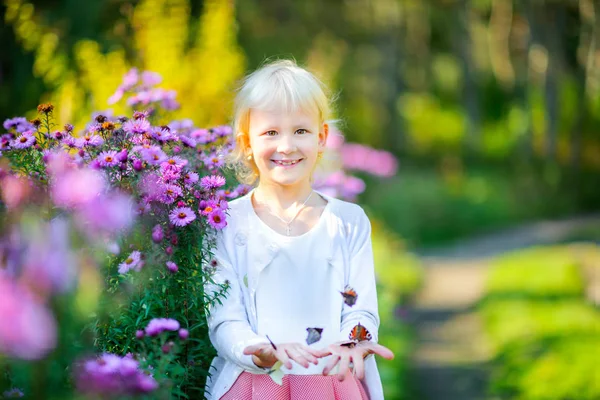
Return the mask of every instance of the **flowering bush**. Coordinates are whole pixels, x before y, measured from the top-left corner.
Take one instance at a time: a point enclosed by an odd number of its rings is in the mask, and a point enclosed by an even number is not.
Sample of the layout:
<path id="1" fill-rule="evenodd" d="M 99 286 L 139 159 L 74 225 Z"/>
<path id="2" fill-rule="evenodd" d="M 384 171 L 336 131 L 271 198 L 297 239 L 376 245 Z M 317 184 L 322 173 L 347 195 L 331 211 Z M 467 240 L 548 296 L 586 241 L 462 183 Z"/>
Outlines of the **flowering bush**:
<path id="1" fill-rule="evenodd" d="M 71 124 L 58 129 L 53 122 L 53 105 L 43 104 L 38 107 L 39 118 L 29 121 L 19 116 L 3 122 L 5 131 L 0 137 L 0 326 L 0 366 L 7 367 L 0 379 L 0 391 L 5 397 L 23 394 L 42 398 L 46 392 L 62 399 L 72 396 L 96 398 L 144 397 L 159 398 L 200 398 L 214 351 L 207 336 L 205 307 L 218 299 L 206 297 L 202 287 L 211 274 L 211 252 L 215 232 L 227 225 L 228 201 L 248 192 L 249 186 L 233 184 L 229 170 L 223 170 L 224 158 L 234 144 L 230 126 L 201 129 L 188 120 L 168 121 L 168 113 L 178 106 L 173 92 L 157 88 L 161 77 L 151 72 L 138 73 L 135 69 L 128 73 L 110 101 L 126 100 L 135 109 L 131 117 L 113 116 L 111 112 L 94 113 L 90 122 L 78 133 Z M 317 188 L 336 196 L 353 198 L 364 189 L 364 182 L 342 173 L 344 144 L 333 136 L 327 161 L 316 181 Z M 357 154 L 351 167 L 373 173 L 373 163 L 386 158 L 366 148 L 354 148 L 369 166 L 356 165 Z M 393 159 L 386 164 L 384 176 L 397 167 Z"/>

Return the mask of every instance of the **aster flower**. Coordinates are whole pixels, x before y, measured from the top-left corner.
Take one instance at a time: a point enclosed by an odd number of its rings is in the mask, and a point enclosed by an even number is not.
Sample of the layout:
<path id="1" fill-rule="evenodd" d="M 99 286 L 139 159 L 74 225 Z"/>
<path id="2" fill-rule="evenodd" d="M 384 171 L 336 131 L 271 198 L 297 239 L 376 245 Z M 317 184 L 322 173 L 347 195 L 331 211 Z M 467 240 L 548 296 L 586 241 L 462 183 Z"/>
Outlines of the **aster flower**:
<path id="1" fill-rule="evenodd" d="M 151 71 L 143 71 L 141 77 L 143 86 L 148 87 L 154 86 L 159 84 L 163 81 L 161 75 L 155 72 Z"/>
<path id="2" fill-rule="evenodd" d="M 118 272 L 121 274 L 125 274 L 133 269 L 137 271 L 140 271 L 143 265 L 143 262 L 141 258 L 141 253 L 138 251 L 134 251 L 118 266 Z"/>
<path id="3" fill-rule="evenodd" d="M 144 393 L 152 392 L 158 388 L 158 384 L 154 379 L 139 368 L 139 364 L 130 354 L 123 357 L 112 354 L 106 353 L 96 359 L 91 359 L 79 363 L 74 366 L 76 387 L 79 392 L 89 394 L 95 397 L 105 398 L 117 396 L 129 396 Z"/>
<path id="4" fill-rule="evenodd" d="M 167 204 L 171 204 L 179 197 L 183 194 L 183 190 L 180 186 L 172 184 L 164 184 L 162 187 L 162 193 L 159 198 L 163 202 Z"/>
<path id="5" fill-rule="evenodd" d="M 151 133 L 151 137 L 160 142 L 166 142 L 166 141 L 174 139 L 173 135 L 169 131 L 169 130 L 162 128 L 158 127 L 160 128 L 156 128 L 152 129 Z"/>
<path id="6" fill-rule="evenodd" d="M 104 142 L 104 140 L 100 135 L 90 134 L 89 133 L 84 135 L 81 139 L 83 140 L 83 144 L 87 146 L 91 146 L 96 147 L 102 145 Z"/>
<path id="7" fill-rule="evenodd" d="M 209 215 L 213 212 L 218 209 L 220 209 L 219 204 L 216 200 L 211 199 L 209 200 L 204 200 L 200 201 L 199 206 L 199 211 L 200 209 L 202 215 L 208 216 Z"/>
<path id="8" fill-rule="evenodd" d="M 168 158 L 160 165 L 167 164 L 176 165 L 180 167 L 184 167 L 188 164 L 188 160 L 184 158 L 177 156 L 173 156 Z"/>
<path id="9" fill-rule="evenodd" d="M 211 176 L 206 176 L 201 179 L 200 182 L 201 187 L 207 190 L 217 189 L 218 188 L 224 186 L 226 182 L 224 177 L 217 175 L 209 175 Z"/>
<path id="10" fill-rule="evenodd" d="M 3 126 L 6 130 L 15 129 L 20 125 L 24 125 L 28 124 L 28 122 L 26 118 L 22 117 L 17 117 L 9 119 L 8 119 L 4 121 Z"/>
<path id="11" fill-rule="evenodd" d="M 190 186 L 199 181 L 199 176 L 197 173 L 193 172 L 188 172 L 184 174 L 184 182 L 186 186 Z"/>
<path id="12" fill-rule="evenodd" d="M 11 142 L 11 146 L 14 148 L 19 149 L 23 149 L 28 148 L 34 145 L 36 141 L 36 139 L 33 131 L 25 131 Z"/>
<path id="13" fill-rule="evenodd" d="M 146 335 L 151 336 L 156 336 L 166 331 L 178 331 L 180 328 L 180 324 L 177 320 L 168 318 L 153 318 L 148 324 L 145 329 Z"/>
<path id="14" fill-rule="evenodd" d="M 181 135 L 179 138 L 180 140 L 185 146 L 190 147 L 196 147 L 197 143 L 198 142 L 194 139 L 184 135 Z"/>
<path id="15" fill-rule="evenodd" d="M 196 219 L 196 216 L 192 209 L 188 207 L 178 207 L 173 210 L 169 215 L 170 222 L 174 225 L 179 227 L 187 225 Z"/>
<path id="16" fill-rule="evenodd" d="M 64 138 L 62 142 L 65 148 L 69 149 L 76 148 L 82 148 L 84 144 L 84 140 L 81 138 L 76 138 L 72 136 L 69 135 Z"/>
<path id="17" fill-rule="evenodd" d="M 224 212 L 219 209 L 217 209 L 208 215 L 208 222 L 213 228 L 218 229 L 222 229 L 227 226 L 226 216 Z"/>
<path id="18" fill-rule="evenodd" d="M 151 147 L 142 149 L 140 153 L 143 160 L 147 162 L 152 165 L 159 165 L 167 159 L 167 155 L 163 151 L 163 150 L 156 146 Z"/>
<path id="19" fill-rule="evenodd" d="M 204 165 L 207 169 L 212 170 L 217 169 L 223 166 L 225 162 L 224 161 L 223 157 L 222 157 L 215 153 L 210 153 L 208 154 L 203 154 L 199 157 L 204 164 Z"/>
<path id="20" fill-rule="evenodd" d="M 99 154 L 97 158 L 99 165 L 103 167 L 111 167 L 115 166 L 119 164 L 119 162 L 117 158 L 117 152 L 115 151 L 104 151 Z"/>
<path id="21" fill-rule="evenodd" d="M 165 182 L 171 182 L 176 180 L 180 178 L 181 177 L 181 173 L 182 167 L 177 165 L 167 163 L 163 163 L 161 164 L 161 168 L 162 180 Z"/>
<path id="22" fill-rule="evenodd" d="M 56 171 L 53 175 L 51 187 L 51 194 L 55 204 L 60 207 L 66 207 L 64 208 L 79 206 L 86 204 L 98 196 L 104 191 L 106 185 L 104 177 L 100 172 L 90 169 L 65 169 L 65 167 L 60 165 L 63 160 L 57 160 L 49 165 L 49 169 Z"/>
<path id="23" fill-rule="evenodd" d="M 172 273 L 174 273 L 178 272 L 178 267 L 175 263 L 171 261 L 167 261 L 166 264 L 167 269 Z"/>
<path id="24" fill-rule="evenodd" d="M 5 399 L 16 398 L 20 398 L 24 397 L 24 394 L 22 390 L 18 388 L 11 388 L 11 389 L 4 392 L 3 393 L 3 397 L 1 397 Z"/>
<path id="25" fill-rule="evenodd" d="M 152 232 L 152 240 L 156 243 L 161 243 L 164 238 L 164 232 L 162 227 L 159 223 L 153 227 Z"/>
<path id="26" fill-rule="evenodd" d="M 145 119 L 131 119 L 123 124 L 123 130 L 129 134 L 142 134 L 147 132 L 151 129 L 151 124 Z"/>

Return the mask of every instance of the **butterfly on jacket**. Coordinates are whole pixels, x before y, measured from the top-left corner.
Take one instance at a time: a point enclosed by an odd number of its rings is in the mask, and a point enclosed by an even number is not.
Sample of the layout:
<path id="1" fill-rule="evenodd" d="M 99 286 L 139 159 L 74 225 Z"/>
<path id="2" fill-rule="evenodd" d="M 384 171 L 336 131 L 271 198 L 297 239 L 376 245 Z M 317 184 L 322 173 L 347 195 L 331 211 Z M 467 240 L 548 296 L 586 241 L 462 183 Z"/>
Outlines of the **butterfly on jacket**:
<path id="1" fill-rule="evenodd" d="M 357 294 L 355 290 L 348 285 L 346 285 L 343 292 L 340 292 L 344 299 L 345 304 L 346 304 L 351 307 L 356 303 L 357 298 Z"/>
<path id="2" fill-rule="evenodd" d="M 349 335 L 349 341 L 339 344 L 342 346 L 350 347 L 354 347 L 358 343 L 362 341 L 368 341 L 372 339 L 372 335 L 365 327 L 358 323 L 351 331 Z"/>
<path id="3" fill-rule="evenodd" d="M 306 340 L 307 345 L 310 345 L 314 343 L 319 341 L 321 339 L 321 335 L 323 331 L 323 328 L 312 328 L 308 327 L 310 328 L 306 328 L 307 332 L 308 332 Z"/>

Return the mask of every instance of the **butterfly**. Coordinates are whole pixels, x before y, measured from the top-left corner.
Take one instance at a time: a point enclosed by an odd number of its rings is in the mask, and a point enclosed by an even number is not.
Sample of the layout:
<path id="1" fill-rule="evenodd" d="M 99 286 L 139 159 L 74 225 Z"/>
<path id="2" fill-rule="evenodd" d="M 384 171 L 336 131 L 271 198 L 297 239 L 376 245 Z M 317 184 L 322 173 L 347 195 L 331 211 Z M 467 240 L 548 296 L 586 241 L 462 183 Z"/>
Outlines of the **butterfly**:
<path id="1" fill-rule="evenodd" d="M 351 307 L 352 306 L 356 303 L 357 298 L 357 294 L 355 290 L 348 285 L 346 285 L 343 292 L 340 292 L 344 299 L 345 304 L 346 304 Z"/>
<path id="2" fill-rule="evenodd" d="M 306 339 L 306 343 L 309 345 L 319 341 L 321 339 L 321 335 L 323 331 L 323 328 L 306 328 L 308 334 Z"/>
<path id="3" fill-rule="evenodd" d="M 358 323 L 351 331 L 349 335 L 349 341 L 340 344 L 341 346 L 354 347 L 358 343 L 362 341 L 368 341 L 372 339 L 372 335 L 365 327 Z"/>

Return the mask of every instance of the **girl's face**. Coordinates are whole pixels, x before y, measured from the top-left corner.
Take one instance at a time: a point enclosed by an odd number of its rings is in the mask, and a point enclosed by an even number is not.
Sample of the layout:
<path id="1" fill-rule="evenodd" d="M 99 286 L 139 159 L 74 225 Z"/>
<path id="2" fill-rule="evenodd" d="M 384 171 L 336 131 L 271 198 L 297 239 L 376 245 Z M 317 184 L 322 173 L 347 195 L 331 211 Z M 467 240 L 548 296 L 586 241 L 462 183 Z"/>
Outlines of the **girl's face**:
<path id="1" fill-rule="evenodd" d="M 260 177 L 260 182 L 268 182 L 288 186 L 308 181 L 316 165 L 318 152 L 324 147 L 327 138 L 328 128 L 327 124 L 320 124 L 317 116 L 301 111 L 290 113 L 278 111 L 266 111 L 251 109 L 249 119 L 249 132 L 250 146 Z"/>

